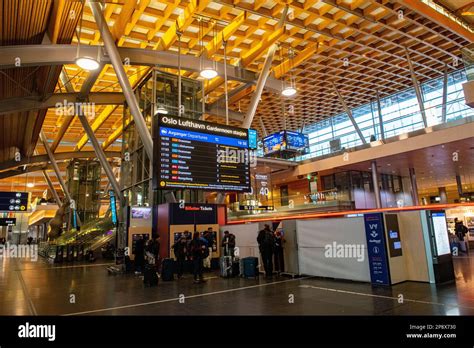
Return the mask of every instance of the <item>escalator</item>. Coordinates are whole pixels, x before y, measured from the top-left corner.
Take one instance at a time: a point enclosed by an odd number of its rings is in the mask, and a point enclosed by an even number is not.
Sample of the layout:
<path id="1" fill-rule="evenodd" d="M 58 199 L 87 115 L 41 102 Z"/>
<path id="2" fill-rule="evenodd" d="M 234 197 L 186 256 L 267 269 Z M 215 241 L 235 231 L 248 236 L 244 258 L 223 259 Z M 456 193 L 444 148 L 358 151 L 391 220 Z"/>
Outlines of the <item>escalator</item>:
<path id="1" fill-rule="evenodd" d="M 98 250 L 108 242 L 111 242 L 115 237 L 115 231 L 111 216 L 107 212 L 104 217 L 92 220 L 82 225 L 80 231 L 74 230 L 70 230 L 65 232 L 52 242 L 44 242 L 39 245 L 39 254 L 51 260 L 57 260 L 58 256 L 58 248 L 62 250 L 66 250 L 72 246 L 77 253 L 84 255 L 87 251 L 92 250 L 95 255 L 99 255 Z"/>

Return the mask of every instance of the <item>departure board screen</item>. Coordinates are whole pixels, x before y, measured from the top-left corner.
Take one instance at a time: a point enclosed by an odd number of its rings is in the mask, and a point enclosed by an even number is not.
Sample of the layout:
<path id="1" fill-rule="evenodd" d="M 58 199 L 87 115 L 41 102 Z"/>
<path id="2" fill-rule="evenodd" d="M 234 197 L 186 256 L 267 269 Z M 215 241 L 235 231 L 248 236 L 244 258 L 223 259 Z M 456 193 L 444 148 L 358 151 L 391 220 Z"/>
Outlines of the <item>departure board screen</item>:
<path id="1" fill-rule="evenodd" d="M 244 129 L 206 122 L 198 120 L 188 119 L 165 115 L 159 115 L 159 127 L 155 142 L 157 148 L 155 164 L 159 167 L 155 170 L 157 189 L 172 189 L 176 188 L 199 189 L 218 191 L 250 192 L 250 168 L 249 131 Z"/>
<path id="2" fill-rule="evenodd" d="M 0 211 L 13 211 L 24 212 L 27 210 L 28 202 L 28 192 L 0 192 Z"/>

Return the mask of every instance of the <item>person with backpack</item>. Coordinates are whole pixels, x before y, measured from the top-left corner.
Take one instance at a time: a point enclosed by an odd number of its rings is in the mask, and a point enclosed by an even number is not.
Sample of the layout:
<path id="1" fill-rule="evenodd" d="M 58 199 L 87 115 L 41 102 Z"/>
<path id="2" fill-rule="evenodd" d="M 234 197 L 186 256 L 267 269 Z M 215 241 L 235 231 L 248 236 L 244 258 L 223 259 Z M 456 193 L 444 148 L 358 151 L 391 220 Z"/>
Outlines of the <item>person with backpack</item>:
<path id="1" fill-rule="evenodd" d="M 222 241 L 222 245 L 224 252 L 223 251 L 224 256 L 228 256 L 235 257 L 234 252 L 236 243 L 235 236 L 234 234 L 230 233 L 228 232 L 230 231 L 224 231 L 224 236 Z"/>
<path id="2" fill-rule="evenodd" d="M 266 277 L 272 277 L 273 273 L 273 260 L 274 244 L 275 244 L 273 231 L 270 228 L 266 223 L 264 229 L 259 232 L 257 239 L 259 246 L 259 250 L 261 254 L 262 260 L 264 266 Z"/>
<path id="3" fill-rule="evenodd" d="M 177 273 L 178 279 L 182 278 L 184 271 L 184 265 L 186 257 L 187 251 L 187 243 L 186 236 L 184 235 L 179 238 L 179 239 L 172 247 L 174 251 L 174 253 L 177 263 Z"/>
<path id="4" fill-rule="evenodd" d="M 464 226 L 463 222 L 458 220 L 458 218 L 455 218 L 454 223 L 455 221 L 455 233 L 459 240 L 460 248 L 462 252 L 467 253 L 468 251 L 467 244 L 465 240 L 465 237 L 468 232 L 468 230 L 466 226 Z"/>
<path id="5" fill-rule="evenodd" d="M 209 251 L 208 247 L 206 243 L 200 236 L 200 232 L 194 232 L 192 240 L 190 244 L 190 253 L 192 257 L 193 263 L 194 284 L 204 283 L 205 281 L 203 278 L 203 260 L 209 255 Z"/>

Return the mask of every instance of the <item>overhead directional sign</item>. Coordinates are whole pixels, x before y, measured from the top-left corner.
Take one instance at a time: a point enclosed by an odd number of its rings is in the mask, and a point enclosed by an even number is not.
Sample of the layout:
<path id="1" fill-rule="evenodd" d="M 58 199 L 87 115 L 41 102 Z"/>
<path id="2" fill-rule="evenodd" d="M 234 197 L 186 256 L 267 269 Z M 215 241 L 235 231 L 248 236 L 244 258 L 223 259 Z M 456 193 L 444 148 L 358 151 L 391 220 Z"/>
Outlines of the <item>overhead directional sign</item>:
<path id="1" fill-rule="evenodd" d="M 0 218 L 0 226 L 12 226 L 16 225 L 16 218 Z"/>
<path id="2" fill-rule="evenodd" d="M 26 212 L 28 204 L 28 192 L 0 192 L 0 211 Z"/>

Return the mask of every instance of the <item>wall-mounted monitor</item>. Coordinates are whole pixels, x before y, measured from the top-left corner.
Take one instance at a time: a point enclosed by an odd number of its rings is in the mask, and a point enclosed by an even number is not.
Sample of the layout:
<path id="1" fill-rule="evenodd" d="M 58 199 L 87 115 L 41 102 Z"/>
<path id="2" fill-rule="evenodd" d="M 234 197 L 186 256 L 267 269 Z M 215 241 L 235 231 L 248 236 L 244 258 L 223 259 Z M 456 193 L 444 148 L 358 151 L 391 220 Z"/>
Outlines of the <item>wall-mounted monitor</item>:
<path id="1" fill-rule="evenodd" d="M 448 232 L 445 212 L 433 212 L 431 215 L 432 219 L 433 229 L 436 245 L 437 253 L 438 256 L 447 254 L 451 254 Z"/>

